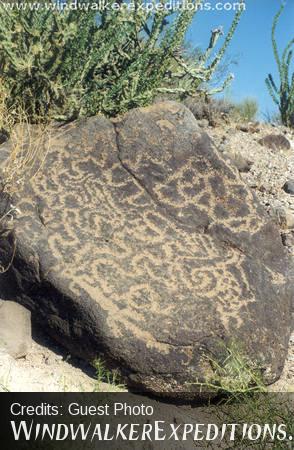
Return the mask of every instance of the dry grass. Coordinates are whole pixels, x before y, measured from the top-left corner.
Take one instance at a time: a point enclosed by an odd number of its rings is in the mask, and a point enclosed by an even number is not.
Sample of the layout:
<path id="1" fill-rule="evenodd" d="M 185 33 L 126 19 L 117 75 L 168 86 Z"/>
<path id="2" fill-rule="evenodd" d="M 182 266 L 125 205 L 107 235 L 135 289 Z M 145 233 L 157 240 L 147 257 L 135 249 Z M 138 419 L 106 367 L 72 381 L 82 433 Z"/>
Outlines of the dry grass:
<path id="1" fill-rule="evenodd" d="M 7 159 L 4 165 L 2 173 L 3 181 L 3 191 L 12 194 L 21 190 L 22 190 L 27 181 L 35 177 L 42 167 L 44 161 L 50 146 L 50 133 L 46 125 L 41 125 L 31 126 L 26 120 L 26 118 L 22 118 L 18 125 L 13 128 L 10 135 L 10 151 Z"/>
<path id="2" fill-rule="evenodd" d="M 223 355 L 221 362 L 215 357 L 209 354 L 203 355 L 203 360 L 207 363 L 210 368 L 210 375 L 203 381 L 196 380 L 194 384 L 199 387 L 200 392 L 204 392 L 217 393 L 230 399 L 236 399 L 254 393 L 259 393 L 267 391 L 262 379 L 260 368 L 257 363 L 251 360 L 237 343 L 233 342 L 228 347 L 221 344 Z"/>
<path id="3" fill-rule="evenodd" d="M 4 87 L 0 83 L 0 129 L 10 137 L 8 155 L 3 165 L 1 174 L 2 180 L 2 192 L 12 194 L 21 190 L 26 182 L 37 174 L 43 163 L 50 145 L 50 134 L 48 125 L 44 124 L 42 119 L 39 124 L 34 125 L 30 125 L 26 114 L 23 108 L 19 105 L 12 111 L 8 109 L 6 100 L 9 93 L 6 92 Z"/>

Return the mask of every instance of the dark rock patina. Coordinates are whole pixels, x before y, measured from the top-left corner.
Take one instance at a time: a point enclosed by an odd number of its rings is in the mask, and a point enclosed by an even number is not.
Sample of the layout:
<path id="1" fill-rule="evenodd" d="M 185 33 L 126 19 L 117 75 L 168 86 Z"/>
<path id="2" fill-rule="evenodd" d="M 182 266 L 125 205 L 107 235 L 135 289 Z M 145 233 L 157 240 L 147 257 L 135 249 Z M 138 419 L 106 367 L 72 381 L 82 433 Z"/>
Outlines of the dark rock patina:
<path id="1" fill-rule="evenodd" d="M 293 195 L 294 195 L 294 180 L 288 180 L 283 186 L 283 190 L 287 193 Z"/>
<path id="2" fill-rule="evenodd" d="M 290 323 L 290 291 L 287 279 L 288 264 L 278 231 L 239 176 L 237 169 L 229 166 L 220 156 L 208 136 L 201 132 L 194 117 L 184 106 L 166 101 L 144 109 L 134 110 L 113 122 L 101 117 L 75 122 L 52 134 L 52 141 L 43 168 L 27 186 L 21 195 L 17 205 L 21 212 L 15 224 L 16 253 L 11 269 L 1 282 L 16 284 L 16 299 L 31 309 L 35 317 L 45 324 L 51 334 L 76 354 L 88 359 L 100 356 L 106 359 L 110 366 L 118 366 L 130 386 L 167 395 L 197 395 L 197 387 L 190 383 L 206 375 L 211 370 L 204 356 L 208 353 L 219 359 L 223 356 L 223 346 L 234 340 L 263 368 L 266 381 L 271 383 L 280 375 L 286 355 Z M 11 240 L 7 239 L 1 252 L 7 256 Z"/>

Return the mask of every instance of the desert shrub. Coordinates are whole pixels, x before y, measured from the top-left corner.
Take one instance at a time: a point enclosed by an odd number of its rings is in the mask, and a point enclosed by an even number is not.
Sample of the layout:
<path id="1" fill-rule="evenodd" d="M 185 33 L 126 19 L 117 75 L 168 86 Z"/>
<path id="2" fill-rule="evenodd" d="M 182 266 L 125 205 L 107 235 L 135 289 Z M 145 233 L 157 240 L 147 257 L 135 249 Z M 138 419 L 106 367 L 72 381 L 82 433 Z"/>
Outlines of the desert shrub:
<path id="1" fill-rule="evenodd" d="M 206 95 L 196 95 L 198 96 L 189 97 L 183 101 L 184 103 L 192 113 L 197 120 L 206 119 L 211 126 L 215 126 L 218 121 L 229 117 L 234 107 L 231 101 L 230 101 L 225 98 L 213 98 Z"/>
<path id="2" fill-rule="evenodd" d="M 217 393 L 232 400 L 239 399 L 250 393 L 258 393 L 266 391 L 261 375 L 261 371 L 257 363 L 251 360 L 246 354 L 239 343 L 233 342 L 227 346 L 221 343 L 220 346 L 222 357 L 218 358 L 208 353 L 203 356 L 203 360 L 207 363 L 210 368 L 208 376 L 203 380 L 196 380 L 194 384 L 198 386 L 201 391 L 208 392 Z"/>
<path id="3" fill-rule="evenodd" d="M 233 114 L 236 118 L 247 122 L 254 121 L 256 118 L 257 113 L 259 108 L 258 103 L 255 98 L 245 98 L 244 100 L 239 103 L 235 104 L 235 105 L 232 110 Z"/>
<path id="4" fill-rule="evenodd" d="M 86 116 L 102 113 L 108 116 L 114 116 L 135 107 L 149 104 L 158 93 L 176 95 L 182 98 L 189 95 L 194 95 L 201 86 L 210 80 L 223 57 L 236 29 L 242 12 L 242 7 L 236 14 L 231 26 L 217 54 L 211 54 L 222 34 L 222 29 L 213 30 L 208 47 L 199 60 L 187 62 L 181 53 L 186 31 L 196 12 L 187 10 L 173 11 L 166 9 L 152 11 L 142 8 L 143 0 L 135 0 L 133 9 L 127 9 L 127 2 L 118 10 L 106 10 L 100 13 L 86 6 L 92 2 L 83 0 L 84 10 L 76 10 L 45 7 L 49 2 L 53 5 L 55 1 L 41 0 L 42 8 L 6 8 L 3 2 L 0 11 L 0 73 L 9 92 L 8 107 L 14 107 L 21 101 L 31 121 L 41 116 L 50 116 L 56 119 L 69 120 L 79 116 Z M 224 85 L 228 84 L 231 75 L 225 80 Z M 108 4 L 113 4 L 115 0 L 110 0 Z M 201 0 L 195 0 L 197 5 Z"/>
<path id="5" fill-rule="evenodd" d="M 231 114 L 235 107 L 234 103 L 230 100 L 227 98 L 223 97 L 221 98 L 213 99 L 212 104 L 212 110 L 217 114 L 223 115 L 227 115 Z"/>
<path id="6" fill-rule="evenodd" d="M 234 121 L 250 122 L 255 120 L 259 108 L 257 101 L 253 98 L 247 98 L 238 103 L 225 97 L 219 98 L 211 98 L 207 96 L 199 95 L 198 96 L 190 97 L 184 100 L 184 104 L 189 108 L 197 120 L 207 119 L 210 125 L 214 125 L 218 122 L 224 119 L 227 121 L 233 120 Z"/>
<path id="7" fill-rule="evenodd" d="M 199 96 L 189 97 L 184 100 L 184 104 L 188 107 L 198 121 L 199 120 L 204 118 L 209 121 L 210 125 L 213 125 L 220 120 L 224 119 L 226 120 L 243 121 L 247 122 L 255 120 L 258 109 L 258 104 L 256 100 L 252 98 L 247 98 L 241 102 L 238 103 L 225 97 L 221 98 L 212 98 L 205 96 L 197 95 Z"/>
<path id="8" fill-rule="evenodd" d="M 272 29 L 272 43 L 275 60 L 278 67 L 280 82 L 278 87 L 273 78 L 273 77 L 270 73 L 266 80 L 266 84 L 273 100 L 279 108 L 282 123 L 287 126 L 294 127 L 294 73 L 290 73 L 293 54 L 294 37 L 289 42 L 280 56 L 278 49 L 275 35 L 277 24 L 286 4 L 283 3 L 280 8 L 274 19 Z"/>
<path id="9" fill-rule="evenodd" d="M 197 120 L 206 119 L 210 121 L 211 116 L 210 111 L 210 100 L 207 96 L 197 95 L 199 96 L 187 97 L 183 102 L 185 105 L 192 113 Z"/>
<path id="10" fill-rule="evenodd" d="M 229 424 L 234 423 L 251 426 L 254 431 L 253 435 L 257 437 L 257 425 L 264 428 L 259 437 L 251 438 L 248 433 L 243 435 L 243 427 L 236 428 L 233 441 L 229 432 L 224 438 L 220 448 L 239 449 L 254 449 L 259 450 L 292 448 L 291 443 L 292 438 L 281 440 L 278 432 L 274 432 L 274 437 L 270 430 L 276 430 L 279 424 L 283 424 L 288 436 L 293 436 L 294 431 L 293 418 L 293 394 L 272 392 L 265 386 L 262 374 L 264 373 L 259 364 L 248 356 L 240 343 L 232 342 L 228 345 L 221 344 L 222 356 L 217 358 L 208 352 L 203 357 L 210 368 L 209 375 L 203 380 L 197 380 L 193 383 L 203 392 L 218 395 L 214 400 L 214 410 L 216 422 Z M 206 448 L 215 448 L 215 446 L 208 443 Z"/>
<path id="11" fill-rule="evenodd" d="M 9 107 L 8 109 L 7 105 L 9 101 L 9 94 L 6 88 L 5 87 L 3 80 L 0 79 L 0 144 L 1 144 L 7 140 L 9 136 L 14 124 L 14 120 L 12 114 L 10 114 Z"/>
<path id="12" fill-rule="evenodd" d="M 94 388 L 94 392 L 103 392 L 105 388 L 102 383 L 106 383 L 110 386 L 110 391 L 113 392 L 125 391 L 126 389 L 125 385 L 121 383 L 120 376 L 117 370 L 113 370 L 107 369 L 104 361 L 100 358 L 96 358 L 92 363 L 95 370 L 96 376 L 96 382 Z"/>

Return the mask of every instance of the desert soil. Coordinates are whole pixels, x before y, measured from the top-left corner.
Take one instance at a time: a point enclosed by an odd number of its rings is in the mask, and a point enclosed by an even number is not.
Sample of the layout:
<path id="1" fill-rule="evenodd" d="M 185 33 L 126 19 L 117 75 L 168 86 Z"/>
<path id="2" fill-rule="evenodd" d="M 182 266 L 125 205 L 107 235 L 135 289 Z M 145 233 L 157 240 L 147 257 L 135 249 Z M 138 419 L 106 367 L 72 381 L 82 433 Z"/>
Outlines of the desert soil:
<path id="1" fill-rule="evenodd" d="M 109 392 L 125 391 L 125 388 L 112 384 L 105 383 L 97 378 L 95 369 L 90 365 L 79 359 L 72 357 L 65 349 L 58 345 L 51 339 L 38 327 L 33 324 L 33 340 L 32 347 L 29 353 L 23 358 L 15 359 L 0 350 L 0 392 L 6 391 L 15 392 Z"/>

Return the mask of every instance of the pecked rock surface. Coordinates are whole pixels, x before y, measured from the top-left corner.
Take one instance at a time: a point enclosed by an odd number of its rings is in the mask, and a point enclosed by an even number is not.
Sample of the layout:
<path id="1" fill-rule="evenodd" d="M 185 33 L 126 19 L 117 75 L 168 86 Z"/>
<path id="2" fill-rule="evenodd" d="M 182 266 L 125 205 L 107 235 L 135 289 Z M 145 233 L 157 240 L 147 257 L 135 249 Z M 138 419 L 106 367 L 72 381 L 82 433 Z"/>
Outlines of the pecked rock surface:
<path id="1" fill-rule="evenodd" d="M 137 109 L 112 122 L 101 116 L 73 123 L 52 135 L 52 141 L 42 169 L 14 202 L 21 212 L 15 222 L 14 238 L 8 237 L 1 247 L 3 260 L 8 260 L 15 240 L 16 252 L 11 269 L 2 279 L 2 290 L 15 286 L 15 298 L 30 309 L 35 317 L 47 327 L 50 334 L 69 348 L 72 352 L 90 360 L 98 356 L 106 359 L 110 366 L 119 367 L 129 386 L 156 393 L 197 396 L 197 387 L 190 383 L 209 374 L 210 368 L 205 357 L 208 353 L 220 361 L 224 354 L 224 347 L 234 340 L 263 368 L 266 382 L 270 383 L 279 377 L 284 364 L 289 336 L 291 291 L 287 279 L 289 267 L 278 231 L 239 176 L 238 172 L 221 158 L 208 136 L 200 130 L 192 114 L 183 106 L 173 102 L 165 102 L 143 109 Z"/>

